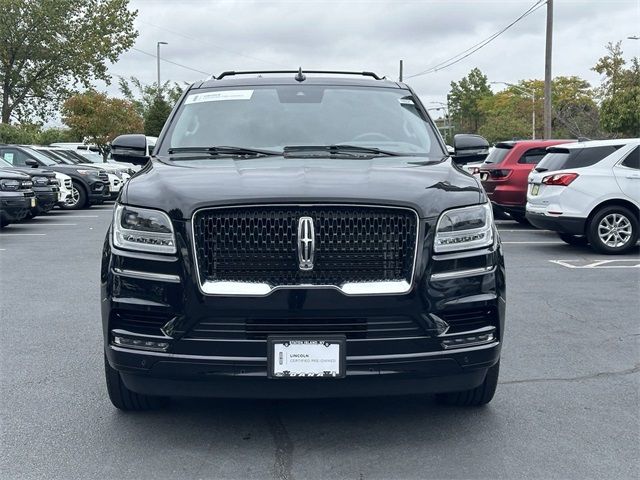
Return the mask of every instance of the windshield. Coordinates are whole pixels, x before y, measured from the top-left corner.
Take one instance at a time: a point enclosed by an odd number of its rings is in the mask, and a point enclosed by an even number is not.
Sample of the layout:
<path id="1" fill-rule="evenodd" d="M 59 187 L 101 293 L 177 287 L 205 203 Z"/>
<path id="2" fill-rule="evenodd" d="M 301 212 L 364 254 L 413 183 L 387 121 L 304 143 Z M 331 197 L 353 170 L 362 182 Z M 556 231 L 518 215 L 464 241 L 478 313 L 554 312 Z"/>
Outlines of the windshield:
<path id="1" fill-rule="evenodd" d="M 82 150 L 78 150 L 77 153 L 81 156 L 85 163 L 104 163 L 103 157 L 99 153 L 91 152 L 93 151 Z"/>
<path id="2" fill-rule="evenodd" d="M 277 85 L 235 89 L 213 89 L 197 91 L 186 97 L 160 146 L 159 155 L 167 155 L 169 149 L 189 147 L 230 146 L 281 151 L 287 146 L 322 146 L 342 144 L 377 148 L 409 155 L 442 157 L 446 155 L 430 122 L 422 116 L 416 105 L 416 101 L 407 90 L 373 87 L 358 87 L 299 85 Z"/>
<path id="3" fill-rule="evenodd" d="M 58 164 L 58 163 L 52 160 L 46 156 L 34 149 L 26 147 L 22 147 L 26 153 L 37 160 L 41 163 L 47 166 L 54 166 Z"/>

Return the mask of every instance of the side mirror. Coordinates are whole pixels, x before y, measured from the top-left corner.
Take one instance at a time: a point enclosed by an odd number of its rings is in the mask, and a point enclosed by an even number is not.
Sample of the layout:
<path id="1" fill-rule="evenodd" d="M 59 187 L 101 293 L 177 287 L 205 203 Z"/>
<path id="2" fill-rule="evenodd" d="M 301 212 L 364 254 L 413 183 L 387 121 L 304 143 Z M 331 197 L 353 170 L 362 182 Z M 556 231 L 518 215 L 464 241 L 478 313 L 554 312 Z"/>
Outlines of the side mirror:
<path id="1" fill-rule="evenodd" d="M 30 158 L 26 158 L 28 159 L 25 159 L 25 165 L 31 167 L 31 168 L 35 168 L 39 167 L 39 163 L 35 160 Z"/>
<path id="2" fill-rule="evenodd" d="M 481 136 L 472 134 L 458 134 L 454 136 L 454 150 L 453 161 L 460 166 L 468 163 L 483 161 L 489 154 L 489 144 L 487 140 Z"/>
<path id="3" fill-rule="evenodd" d="M 129 163 L 137 165 L 144 165 L 148 162 L 149 158 L 147 154 L 147 143 L 145 135 L 141 134 L 127 134 L 116 137 L 111 143 L 111 158 L 116 161 Z"/>

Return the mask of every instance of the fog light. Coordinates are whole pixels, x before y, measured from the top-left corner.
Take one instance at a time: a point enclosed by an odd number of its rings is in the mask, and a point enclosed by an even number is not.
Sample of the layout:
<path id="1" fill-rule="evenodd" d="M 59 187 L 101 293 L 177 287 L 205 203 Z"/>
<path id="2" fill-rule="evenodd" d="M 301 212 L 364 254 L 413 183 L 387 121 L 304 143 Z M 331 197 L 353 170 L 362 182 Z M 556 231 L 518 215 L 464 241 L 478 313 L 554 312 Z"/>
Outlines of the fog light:
<path id="1" fill-rule="evenodd" d="M 113 337 L 113 343 L 116 345 L 128 348 L 140 349 L 145 350 L 161 351 L 165 351 L 169 347 L 169 343 L 164 341 L 155 341 L 144 339 L 130 338 L 118 335 Z"/>
<path id="2" fill-rule="evenodd" d="M 455 338 L 446 339 L 442 341 L 442 345 L 444 349 L 461 348 L 472 346 L 476 346 L 485 344 L 493 342 L 495 338 L 493 333 L 484 333 L 480 334 L 463 336 Z"/>

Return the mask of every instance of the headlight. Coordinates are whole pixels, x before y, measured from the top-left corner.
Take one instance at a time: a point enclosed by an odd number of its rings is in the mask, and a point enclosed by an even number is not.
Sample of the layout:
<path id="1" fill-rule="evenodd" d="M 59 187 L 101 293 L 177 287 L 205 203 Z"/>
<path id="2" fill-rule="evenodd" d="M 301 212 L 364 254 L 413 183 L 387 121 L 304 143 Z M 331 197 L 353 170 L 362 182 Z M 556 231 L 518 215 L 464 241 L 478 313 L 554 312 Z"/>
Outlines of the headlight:
<path id="1" fill-rule="evenodd" d="M 20 187 L 20 183 L 18 180 L 2 179 L 4 180 L 0 180 L 0 189 L 6 191 L 15 191 L 19 189 Z"/>
<path id="2" fill-rule="evenodd" d="M 127 249 L 160 253 L 176 253 L 174 232 L 171 221 L 166 213 L 161 211 L 121 205 L 117 205 L 114 213 L 113 232 L 113 242 L 115 246 Z"/>
<path id="3" fill-rule="evenodd" d="M 492 209 L 489 203 L 450 210 L 443 212 L 437 224 L 433 250 L 437 253 L 472 249 L 488 246 L 493 243 L 493 224 Z"/>
<path id="4" fill-rule="evenodd" d="M 88 169 L 87 170 L 83 169 L 80 169 L 76 170 L 78 174 L 85 175 L 97 175 L 98 173 L 96 170 Z"/>
<path id="5" fill-rule="evenodd" d="M 53 177 L 49 179 L 49 184 L 51 185 L 60 186 L 61 183 L 60 182 L 57 178 Z"/>
<path id="6" fill-rule="evenodd" d="M 47 177 L 39 176 L 35 176 L 33 177 L 32 178 L 33 184 L 37 186 L 45 186 L 49 184 L 49 181 Z"/>

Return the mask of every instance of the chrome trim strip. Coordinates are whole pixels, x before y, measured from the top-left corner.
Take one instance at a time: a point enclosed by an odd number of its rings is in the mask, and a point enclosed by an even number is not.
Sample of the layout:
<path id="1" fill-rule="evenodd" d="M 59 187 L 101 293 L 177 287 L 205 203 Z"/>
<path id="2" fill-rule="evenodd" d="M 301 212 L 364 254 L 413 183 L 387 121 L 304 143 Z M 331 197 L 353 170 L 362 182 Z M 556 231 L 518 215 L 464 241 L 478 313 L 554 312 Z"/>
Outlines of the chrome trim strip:
<path id="1" fill-rule="evenodd" d="M 414 283 L 420 239 L 420 218 L 416 210 L 409 207 L 386 205 L 337 203 L 269 203 L 265 204 L 248 204 L 205 207 L 195 210 L 190 218 L 191 228 L 191 243 L 193 260 L 198 287 L 203 295 L 216 296 L 267 296 L 275 290 L 286 289 L 334 289 L 351 296 L 364 295 L 393 295 L 408 294 L 411 290 Z M 377 208 L 396 210 L 408 210 L 416 216 L 416 240 L 414 250 L 414 260 L 409 283 L 405 280 L 382 282 L 346 283 L 340 286 L 334 285 L 313 285 L 309 284 L 272 286 L 265 283 L 237 282 L 223 281 L 219 282 L 201 281 L 196 251 L 194 218 L 200 211 L 230 209 L 253 208 L 257 207 L 354 207 Z"/>
<path id="2" fill-rule="evenodd" d="M 488 266 L 490 267 L 485 267 L 463 270 L 461 270 L 432 274 L 430 278 L 431 281 L 441 281 L 460 278 L 476 276 L 483 275 L 495 272 L 497 266 Z"/>
<path id="3" fill-rule="evenodd" d="M 138 355 L 148 355 L 170 359 L 200 360 L 211 361 L 246 362 L 266 362 L 268 357 L 238 357 L 216 356 L 208 356 L 181 354 L 168 353 L 138 350 L 123 348 L 109 344 L 109 348 L 115 351 L 126 353 L 132 353 Z M 346 361 L 373 361 L 420 358 L 456 354 L 487 349 L 496 347 L 500 345 L 500 341 L 494 341 L 493 343 L 474 347 L 461 348 L 453 350 L 403 354 L 364 356 L 347 356 Z"/>
<path id="4" fill-rule="evenodd" d="M 145 280 L 160 281 L 172 283 L 181 283 L 181 279 L 178 275 L 157 273 L 137 271 L 117 268 L 113 267 L 112 272 L 116 275 Z"/>

